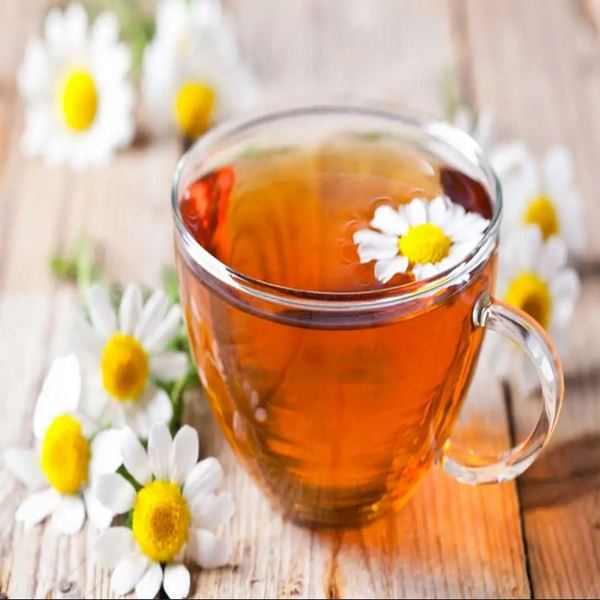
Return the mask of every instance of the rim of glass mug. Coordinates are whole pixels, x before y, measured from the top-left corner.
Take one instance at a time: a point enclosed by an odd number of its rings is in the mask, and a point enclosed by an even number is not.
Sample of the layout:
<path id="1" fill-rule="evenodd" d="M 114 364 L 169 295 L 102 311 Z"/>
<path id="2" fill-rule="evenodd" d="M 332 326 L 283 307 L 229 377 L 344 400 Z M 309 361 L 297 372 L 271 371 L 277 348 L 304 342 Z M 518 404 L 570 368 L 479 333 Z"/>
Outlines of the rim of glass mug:
<path id="1" fill-rule="evenodd" d="M 247 119 L 226 122 L 218 126 L 196 141 L 179 160 L 175 172 L 171 193 L 172 207 L 176 228 L 188 255 L 200 268 L 225 286 L 250 295 L 258 300 L 298 309 L 330 312 L 365 311 L 394 306 L 428 297 L 460 283 L 465 276 L 487 260 L 496 246 L 502 211 L 502 196 L 499 181 L 476 141 L 465 132 L 443 121 L 422 119 L 401 115 L 389 110 L 355 105 L 322 104 L 311 106 L 279 110 Z M 329 116 L 352 118 L 358 116 L 375 120 L 404 129 L 403 139 L 417 138 L 419 145 L 438 158 L 448 155 L 462 162 L 462 173 L 466 167 L 474 169 L 479 176 L 477 180 L 484 186 L 492 201 L 493 213 L 489 225 L 477 246 L 461 263 L 446 271 L 408 286 L 394 286 L 381 290 L 354 292 L 328 292 L 304 290 L 282 286 L 248 276 L 226 265 L 201 246 L 188 230 L 183 221 L 180 210 L 181 183 L 186 170 L 206 162 L 211 150 L 221 142 L 225 144 L 262 127 L 280 121 L 310 117 Z M 222 166 L 223 162 L 218 160 L 217 165 L 211 165 L 193 173 L 195 180 L 217 166 Z M 374 128 L 368 127 L 366 133 Z"/>

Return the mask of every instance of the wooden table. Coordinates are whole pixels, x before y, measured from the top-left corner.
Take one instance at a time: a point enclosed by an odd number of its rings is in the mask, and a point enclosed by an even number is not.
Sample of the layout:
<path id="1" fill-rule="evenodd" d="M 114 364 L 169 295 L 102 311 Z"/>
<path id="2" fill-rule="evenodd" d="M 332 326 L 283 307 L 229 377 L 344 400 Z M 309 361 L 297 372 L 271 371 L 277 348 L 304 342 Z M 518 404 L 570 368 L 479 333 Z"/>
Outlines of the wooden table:
<path id="1" fill-rule="evenodd" d="M 193 571 L 192 592 L 197 597 L 592 597 L 600 595 L 600 237 L 600 209 L 596 180 L 600 150 L 600 2 L 569 0 L 388 0 L 229 0 L 244 50 L 262 80 L 268 101 L 325 91 L 344 97 L 355 95 L 396 100 L 410 107 L 440 114 L 439 75 L 445 67 L 455 68 L 467 99 L 496 110 L 498 137 L 523 136 L 539 151 L 558 140 L 570 145 L 576 156 L 578 177 L 585 195 L 587 249 L 579 264 L 583 278 L 583 294 L 573 325 L 573 350 L 565 362 L 567 389 L 564 411 L 552 444 L 529 472 L 516 483 L 480 488 L 461 486 L 434 469 L 412 500 L 399 514 L 359 532 L 322 536 L 281 521 L 233 459 L 201 401 L 195 402 L 187 417 L 201 428 L 203 452 L 221 457 L 227 470 L 226 486 L 236 494 L 238 513 L 225 533 L 235 541 L 232 566 L 211 572 Z M 0 7 L 0 397 L 1 447 L 31 444 L 31 411 L 50 358 L 67 349 L 70 322 L 77 303 L 76 291 L 52 278 L 47 259 L 54 250 L 68 248 L 79 232 L 85 232 L 106 247 L 105 268 L 114 279 L 158 284 L 161 268 L 171 261 L 170 181 L 181 146 L 175 139 L 140 143 L 118 157 L 107 169 L 78 174 L 45 168 L 40 162 L 24 159 L 17 148 L 24 118 L 14 79 L 27 35 L 40 29 L 45 0 L 1 0 Z M 109 575 L 87 559 L 95 532 L 88 528 L 75 538 L 54 537 L 43 525 L 26 532 L 14 522 L 14 512 L 25 491 L 4 469 L 0 473 L 0 593 L 9 597 L 109 597 Z M 477 394 L 479 417 L 467 434 L 498 449 L 523 435 L 539 408 L 534 399 L 507 402 L 501 393 Z"/>

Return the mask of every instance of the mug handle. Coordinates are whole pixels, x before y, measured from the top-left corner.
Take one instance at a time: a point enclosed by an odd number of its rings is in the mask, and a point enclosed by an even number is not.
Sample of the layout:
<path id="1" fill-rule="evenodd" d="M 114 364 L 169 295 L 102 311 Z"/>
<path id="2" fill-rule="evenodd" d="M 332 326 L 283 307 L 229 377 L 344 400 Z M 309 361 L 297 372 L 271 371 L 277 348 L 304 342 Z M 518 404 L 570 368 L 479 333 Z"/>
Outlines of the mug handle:
<path id="1" fill-rule="evenodd" d="M 543 399 L 542 412 L 536 425 L 527 439 L 513 448 L 492 458 L 485 459 L 455 445 L 449 439 L 445 444 L 441 459 L 441 463 L 446 473 L 461 482 L 471 484 L 497 483 L 512 480 L 528 468 L 549 440 L 556 426 L 562 403 L 564 391 L 563 373 L 557 353 L 552 343 L 541 326 L 527 314 L 483 293 L 474 307 L 473 318 L 474 325 L 503 335 L 520 347 L 534 364 L 540 381 Z"/>

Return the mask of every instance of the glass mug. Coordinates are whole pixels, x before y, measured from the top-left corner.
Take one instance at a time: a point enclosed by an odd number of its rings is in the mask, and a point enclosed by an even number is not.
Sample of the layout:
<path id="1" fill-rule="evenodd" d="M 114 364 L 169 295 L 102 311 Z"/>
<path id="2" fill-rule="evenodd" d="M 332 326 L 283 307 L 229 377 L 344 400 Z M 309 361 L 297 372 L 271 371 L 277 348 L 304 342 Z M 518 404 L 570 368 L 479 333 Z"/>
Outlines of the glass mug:
<path id="1" fill-rule="evenodd" d="M 312 526 L 351 527 L 368 522 L 403 504 L 434 461 L 460 482 L 479 484 L 511 480 L 526 470 L 552 435 L 563 397 L 562 371 L 555 350 L 541 327 L 531 317 L 493 298 L 497 244 L 502 205 L 500 186 L 476 143 L 464 133 L 447 124 L 414 120 L 382 110 L 360 107 L 318 106 L 278 112 L 240 123 L 220 125 L 195 143 L 181 160 L 176 171 L 172 194 L 175 229 L 175 246 L 182 301 L 192 351 L 208 401 L 225 436 L 241 462 L 279 508 L 296 521 Z M 338 168 L 336 185 L 322 203 L 332 202 L 348 177 L 346 199 L 357 196 L 351 173 L 360 171 L 365 194 L 374 172 L 381 184 L 383 172 L 399 190 L 404 176 L 388 159 L 396 151 L 437 161 L 456 182 L 471 182 L 489 201 L 490 224 L 475 250 L 460 264 L 432 278 L 407 285 L 355 291 L 323 290 L 302 286 L 307 266 L 329 261 L 331 251 L 316 257 L 300 248 L 262 248 L 262 255 L 252 244 L 244 246 L 238 264 L 286 263 L 295 285 L 285 286 L 257 277 L 222 262 L 199 242 L 181 213 L 186 190 L 198 180 L 212 183 L 201 212 L 194 217 L 210 230 L 229 217 L 227 199 L 234 182 L 243 191 L 246 177 L 269 180 L 274 169 L 292 178 L 306 176 L 306 148 L 327 146 L 327 140 L 352 140 L 351 150 L 336 156 L 335 143 L 326 155 L 330 170 Z M 497 456 L 476 456 L 452 443 L 450 434 L 466 393 L 486 328 L 507 337 L 524 351 L 537 369 L 543 397 L 543 408 L 535 429 L 523 443 Z M 302 203 L 303 210 L 286 210 L 285 202 L 297 201 L 298 185 L 267 201 L 303 226 L 310 227 L 310 200 Z M 268 196 L 260 192 L 244 204 L 247 220 L 260 219 L 258 207 Z"/>

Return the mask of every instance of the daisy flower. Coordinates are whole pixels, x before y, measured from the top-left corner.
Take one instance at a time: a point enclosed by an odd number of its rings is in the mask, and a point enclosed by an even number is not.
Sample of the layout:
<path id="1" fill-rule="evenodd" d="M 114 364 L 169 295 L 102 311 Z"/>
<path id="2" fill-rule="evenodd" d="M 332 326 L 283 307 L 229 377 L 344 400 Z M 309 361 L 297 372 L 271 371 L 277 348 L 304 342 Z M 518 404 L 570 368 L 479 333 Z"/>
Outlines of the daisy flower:
<path id="1" fill-rule="evenodd" d="M 255 102 L 257 94 L 256 82 L 245 64 L 241 61 L 233 29 L 218 0 L 162 0 L 157 8 L 155 37 L 145 51 L 142 81 L 143 96 L 154 127 L 163 130 L 174 130 L 188 138 L 198 137 L 215 121 L 238 110 L 245 110 Z"/>
<path id="2" fill-rule="evenodd" d="M 491 162 L 501 181 L 505 201 L 504 228 L 508 234 L 523 225 L 536 225 L 546 240 L 555 234 L 564 238 L 570 250 L 581 251 L 583 244 L 582 198 L 574 180 L 573 159 L 568 149 L 560 145 L 555 146 L 546 153 L 542 160 L 538 162 L 529 148 L 523 142 L 515 142 L 498 147 L 491 155 Z"/>
<path id="3" fill-rule="evenodd" d="M 233 517 L 234 507 L 232 496 L 228 492 L 214 493 L 222 480 L 222 467 L 216 458 L 207 458 L 198 462 L 199 449 L 197 432 L 189 426 L 183 426 L 172 440 L 166 425 L 155 425 L 150 432 L 147 452 L 132 431 L 128 428 L 122 429 L 120 443 L 124 465 L 136 483 L 136 487 L 119 474 L 104 475 L 98 481 L 96 489 L 100 501 L 109 509 L 119 514 L 131 511 L 131 527 L 113 527 L 100 534 L 95 543 L 94 552 L 96 561 L 107 568 L 113 568 L 111 586 L 114 594 L 126 594 L 134 588 L 138 598 L 154 598 L 162 585 L 169 598 L 182 598 L 188 595 L 191 576 L 182 561 L 186 555 L 202 567 L 208 569 L 222 566 L 228 562 L 231 553 L 229 545 L 215 535 L 214 531 Z"/>
<path id="4" fill-rule="evenodd" d="M 565 334 L 580 292 L 580 280 L 574 269 L 566 268 L 567 250 L 564 240 L 554 235 L 544 241 L 541 231 L 536 226 L 528 226 L 520 229 L 504 240 L 500 255 L 498 290 L 499 296 L 509 304 L 527 313 L 543 327 L 556 344 L 559 350 L 564 349 Z M 518 356 L 513 346 L 496 344 L 490 352 L 496 373 L 507 377 L 513 364 L 513 359 Z M 527 393 L 538 383 L 532 366 L 527 363 L 523 380 Z"/>
<path id="5" fill-rule="evenodd" d="M 493 130 L 493 117 L 492 112 L 488 109 L 483 109 L 477 112 L 473 110 L 466 104 L 461 104 L 456 108 L 452 121 L 455 126 L 469 134 L 476 140 L 481 148 L 487 152 L 490 148 Z"/>
<path id="6" fill-rule="evenodd" d="M 19 506 L 15 518 L 29 526 L 39 523 L 50 515 L 50 527 L 58 533 L 73 535 L 79 531 L 84 521 L 86 512 L 91 521 L 99 528 L 108 528 L 114 514 L 98 502 L 91 490 L 97 474 L 114 472 L 121 465 L 117 430 L 101 430 L 83 412 L 81 376 L 79 362 L 75 356 L 71 355 L 54 360 L 44 381 L 35 409 L 33 427 L 36 443 L 35 449 L 9 449 L 5 456 L 6 467 L 33 491 Z"/>
<path id="7" fill-rule="evenodd" d="M 133 137 L 134 127 L 132 115 L 134 92 L 128 79 L 131 57 L 128 47 L 119 41 L 118 21 L 113 13 L 101 14 L 91 26 L 85 11 L 80 4 L 72 3 L 64 12 L 57 8 L 50 10 L 45 20 L 43 37 L 30 40 L 26 48 L 24 60 L 18 74 L 18 84 L 25 101 L 26 123 L 21 145 L 26 155 L 41 156 L 51 165 L 68 164 L 77 169 L 93 164 L 106 163 L 116 149 L 127 146 Z"/>
<path id="8" fill-rule="evenodd" d="M 162 290 L 155 291 L 144 304 L 141 289 L 135 284 L 130 284 L 123 293 L 117 314 L 114 309 L 107 289 L 98 283 L 88 289 L 87 304 L 91 323 L 82 318 L 77 324 L 75 342 L 82 357 L 84 366 L 91 380 L 89 393 L 91 409 L 98 418 L 119 427 L 127 424 L 145 439 L 153 423 L 168 423 L 172 417 L 173 411 L 171 400 L 164 390 L 154 384 L 153 380 L 168 382 L 182 377 L 188 370 L 188 358 L 185 352 L 168 351 L 167 347 L 181 327 L 181 314 L 179 305 L 169 306 L 168 298 Z"/>
<path id="9" fill-rule="evenodd" d="M 418 198 L 413 199 L 410 203 L 402 205 L 396 210 L 388 205 L 379 206 L 375 211 L 373 220 L 369 223 L 373 229 L 363 229 L 356 232 L 353 237 L 361 264 L 375 260 L 375 277 L 383 283 L 387 283 L 395 274 L 411 272 L 416 280 L 426 279 L 447 270 L 461 262 L 468 254 L 474 250 L 489 222 L 477 213 L 467 213 L 462 206 L 454 203 L 446 196 L 440 196 L 430 201 Z"/>

